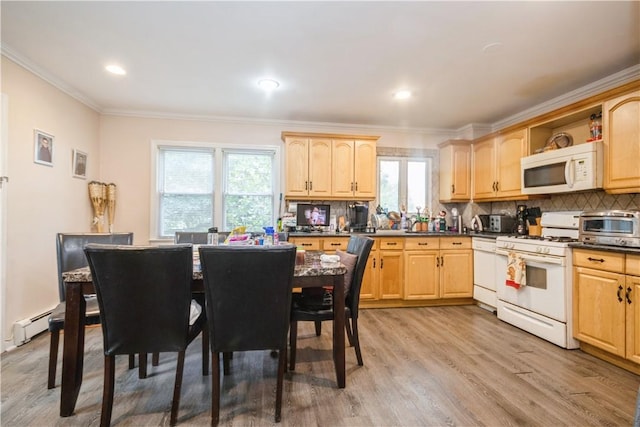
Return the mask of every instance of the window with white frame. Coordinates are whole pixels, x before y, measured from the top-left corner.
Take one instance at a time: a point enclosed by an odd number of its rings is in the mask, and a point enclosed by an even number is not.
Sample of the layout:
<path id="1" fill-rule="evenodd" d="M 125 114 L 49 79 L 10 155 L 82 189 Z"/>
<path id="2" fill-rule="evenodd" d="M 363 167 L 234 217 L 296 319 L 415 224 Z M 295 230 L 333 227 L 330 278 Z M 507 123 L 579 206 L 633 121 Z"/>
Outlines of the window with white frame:
<path id="1" fill-rule="evenodd" d="M 278 184 L 276 180 L 279 169 L 278 149 L 274 147 L 263 148 L 229 147 L 213 144 L 191 143 L 170 143 L 152 142 L 152 183 L 156 189 L 152 192 L 151 215 L 151 240 L 173 238 L 176 231 L 205 231 L 212 226 L 216 226 L 222 231 L 228 231 L 240 225 L 246 226 L 248 231 L 261 231 L 262 227 L 274 225 Z"/>
<path id="2" fill-rule="evenodd" d="M 261 230 L 263 226 L 273 226 L 274 210 L 274 152 L 245 151 L 241 152 L 224 150 L 224 166 L 223 170 L 224 176 L 223 213 L 223 230 L 230 230 L 237 225 L 246 225 L 249 230 Z"/>
<path id="3" fill-rule="evenodd" d="M 400 212 L 402 205 L 409 213 L 416 212 L 419 206 L 423 212 L 425 208 L 431 210 L 430 182 L 431 178 L 431 158 L 382 157 L 378 157 L 378 203 L 385 210 Z"/>

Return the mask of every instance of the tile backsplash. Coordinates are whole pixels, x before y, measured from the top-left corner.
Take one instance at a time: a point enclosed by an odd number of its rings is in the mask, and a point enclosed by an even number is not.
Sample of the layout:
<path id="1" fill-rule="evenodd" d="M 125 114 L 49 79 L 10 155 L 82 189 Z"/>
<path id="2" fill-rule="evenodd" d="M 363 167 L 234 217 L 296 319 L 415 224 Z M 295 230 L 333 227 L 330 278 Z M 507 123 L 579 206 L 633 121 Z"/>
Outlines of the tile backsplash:
<path id="1" fill-rule="evenodd" d="M 629 194 L 609 194 L 601 190 L 597 191 L 593 191 L 552 195 L 548 199 L 532 200 L 521 202 L 495 202 L 491 203 L 491 213 L 502 213 L 505 211 L 511 214 L 515 214 L 517 204 L 525 204 L 531 207 L 535 206 L 540 207 L 541 211 L 571 211 L 569 210 L 581 211 L 617 209 L 628 210 L 640 210 L 640 194 L 635 193 Z"/>
<path id="2" fill-rule="evenodd" d="M 475 214 L 501 214 L 516 215 L 517 205 L 524 204 L 530 207 L 539 207 L 542 212 L 557 211 L 583 211 L 616 209 L 627 210 L 640 210 L 640 193 L 622 194 L 609 194 L 601 190 L 551 195 L 547 198 L 519 201 L 509 201 L 497 202 L 445 204 L 444 208 L 449 213 L 454 206 L 462 213 L 464 225 L 468 225 Z"/>

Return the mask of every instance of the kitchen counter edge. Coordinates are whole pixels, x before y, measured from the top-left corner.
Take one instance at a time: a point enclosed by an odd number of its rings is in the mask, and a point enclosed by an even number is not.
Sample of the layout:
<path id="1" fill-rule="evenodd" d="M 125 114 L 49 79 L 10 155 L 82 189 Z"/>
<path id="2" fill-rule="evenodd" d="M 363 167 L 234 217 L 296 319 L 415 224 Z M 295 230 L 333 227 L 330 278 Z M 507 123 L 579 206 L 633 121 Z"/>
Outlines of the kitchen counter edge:
<path id="1" fill-rule="evenodd" d="M 621 246 L 616 246 L 597 244 L 585 243 L 579 242 L 569 243 L 570 248 L 578 249 L 595 250 L 613 252 L 635 254 L 640 254 L 640 248 L 627 247 Z"/>

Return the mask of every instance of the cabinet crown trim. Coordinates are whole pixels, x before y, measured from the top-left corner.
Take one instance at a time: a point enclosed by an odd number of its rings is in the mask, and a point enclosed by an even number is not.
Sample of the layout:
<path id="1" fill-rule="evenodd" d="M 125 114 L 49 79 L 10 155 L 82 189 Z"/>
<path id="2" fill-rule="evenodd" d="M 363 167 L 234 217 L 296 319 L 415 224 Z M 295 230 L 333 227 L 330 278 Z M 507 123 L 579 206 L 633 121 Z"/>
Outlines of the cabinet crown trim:
<path id="1" fill-rule="evenodd" d="M 320 138 L 343 139 L 372 140 L 377 141 L 381 136 L 365 135 L 356 135 L 342 134 L 320 133 L 295 132 L 287 131 L 283 131 L 281 134 L 282 141 L 284 141 L 288 138 L 292 137 L 309 138 Z"/>

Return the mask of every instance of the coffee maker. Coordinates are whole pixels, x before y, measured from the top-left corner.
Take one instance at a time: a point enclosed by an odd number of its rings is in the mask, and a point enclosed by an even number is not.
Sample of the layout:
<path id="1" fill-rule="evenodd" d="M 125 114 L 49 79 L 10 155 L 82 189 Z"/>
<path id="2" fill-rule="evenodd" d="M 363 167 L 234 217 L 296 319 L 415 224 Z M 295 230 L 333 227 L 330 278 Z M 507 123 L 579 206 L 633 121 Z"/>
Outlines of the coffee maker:
<path id="1" fill-rule="evenodd" d="M 524 235 L 528 234 L 527 220 L 528 214 L 528 210 L 526 205 L 517 205 L 517 223 L 516 230 L 518 235 Z"/>
<path id="2" fill-rule="evenodd" d="M 367 202 L 357 202 L 349 205 L 349 212 L 350 230 L 358 232 L 364 232 L 367 228 L 369 213 L 369 207 Z"/>

